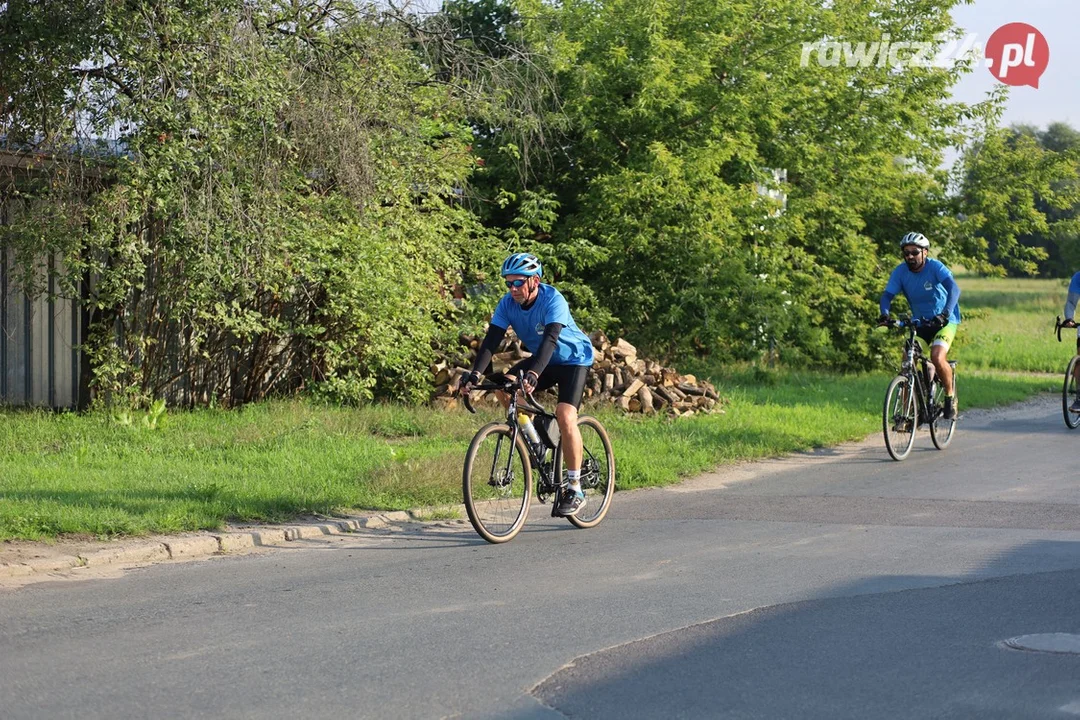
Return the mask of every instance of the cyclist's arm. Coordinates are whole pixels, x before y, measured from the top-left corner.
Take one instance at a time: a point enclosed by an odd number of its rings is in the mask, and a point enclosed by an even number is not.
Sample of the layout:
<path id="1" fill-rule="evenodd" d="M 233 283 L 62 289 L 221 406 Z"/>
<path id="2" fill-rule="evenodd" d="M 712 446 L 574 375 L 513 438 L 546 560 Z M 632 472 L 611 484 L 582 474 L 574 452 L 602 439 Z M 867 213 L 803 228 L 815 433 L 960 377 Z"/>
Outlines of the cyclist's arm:
<path id="1" fill-rule="evenodd" d="M 891 303 L 896 294 L 887 290 L 882 293 L 879 303 L 881 316 L 888 316 L 891 307 Z"/>
<path id="2" fill-rule="evenodd" d="M 557 322 L 553 322 L 545 325 L 544 333 L 538 350 L 531 359 L 531 363 L 526 369 L 527 372 L 532 372 L 538 377 L 546 368 L 553 354 L 556 347 L 558 338 L 564 325 Z"/>
<path id="3" fill-rule="evenodd" d="M 1080 271 L 1073 276 L 1070 282 L 1064 313 L 1066 321 L 1074 320 L 1075 312 L 1078 302 L 1080 302 Z"/>
<path id="4" fill-rule="evenodd" d="M 945 306 L 942 312 L 946 317 L 951 318 L 953 313 L 957 306 L 960 295 L 960 288 L 951 274 L 948 274 L 942 281 L 942 285 L 946 290 L 948 294 Z"/>
<path id="5" fill-rule="evenodd" d="M 506 333 L 506 328 L 490 323 L 487 332 L 483 341 L 478 349 L 477 354 L 470 371 L 470 374 L 481 373 L 487 368 L 491 361 L 493 354 L 498 348 Z"/>

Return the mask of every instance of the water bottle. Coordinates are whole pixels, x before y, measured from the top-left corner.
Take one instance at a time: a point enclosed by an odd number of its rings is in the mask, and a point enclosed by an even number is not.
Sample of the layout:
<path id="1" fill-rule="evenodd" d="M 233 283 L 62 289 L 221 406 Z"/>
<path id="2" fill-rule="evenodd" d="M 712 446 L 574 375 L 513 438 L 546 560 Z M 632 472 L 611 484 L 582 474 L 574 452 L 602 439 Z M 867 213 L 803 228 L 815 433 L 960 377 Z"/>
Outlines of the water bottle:
<path id="1" fill-rule="evenodd" d="M 543 459 L 546 449 L 535 427 L 526 413 L 519 413 L 517 417 L 518 424 L 525 436 L 530 446 L 539 460 Z"/>

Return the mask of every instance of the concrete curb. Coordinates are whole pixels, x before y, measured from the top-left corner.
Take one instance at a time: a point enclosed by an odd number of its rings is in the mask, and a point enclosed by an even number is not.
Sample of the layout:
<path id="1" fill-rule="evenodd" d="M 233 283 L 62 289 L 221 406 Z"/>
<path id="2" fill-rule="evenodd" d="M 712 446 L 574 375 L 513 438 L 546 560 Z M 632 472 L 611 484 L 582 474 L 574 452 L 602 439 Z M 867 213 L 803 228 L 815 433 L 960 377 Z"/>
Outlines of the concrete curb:
<path id="1" fill-rule="evenodd" d="M 109 565 L 141 565 L 177 560 L 192 560 L 247 551 L 262 547 L 280 546 L 290 542 L 347 534 L 364 530 L 391 528 L 396 523 L 422 522 L 431 517 L 432 509 L 419 509 L 408 511 L 395 511 L 369 516 L 359 516 L 319 522 L 237 529 L 226 532 L 169 537 L 143 541 L 130 541 L 114 546 L 108 543 L 88 543 L 89 547 L 78 550 L 51 550 L 51 545 L 40 545 L 42 556 L 14 562 L 4 562 L 0 554 L 0 579 L 62 573 L 84 567 L 101 567 Z"/>

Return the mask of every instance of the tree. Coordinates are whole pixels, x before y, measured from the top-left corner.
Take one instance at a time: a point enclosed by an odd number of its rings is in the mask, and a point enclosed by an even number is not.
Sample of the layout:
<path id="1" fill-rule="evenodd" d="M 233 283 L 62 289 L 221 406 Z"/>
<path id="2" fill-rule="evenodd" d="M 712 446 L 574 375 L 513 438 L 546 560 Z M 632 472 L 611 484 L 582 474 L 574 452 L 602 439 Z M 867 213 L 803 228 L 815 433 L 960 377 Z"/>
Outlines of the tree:
<path id="1" fill-rule="evenodd" d="M 936 170 L 944 148 L 957 140 L 971 108 L 950 101 L 950 88 L 965 68 L 893 67 L 887 59 L 864 66 L 821 60 L 822 40 L 885 42 L 929 40 L 952 29 L 949 0 L 913 3 L 794 0 L 724 3 L 689 0 L 572 1 L 552 4 L 528 0 L 517 4 L 519 31 L 555 73 L 559 112 L 567 129 L 547 165 L 537 166 L 529 180 L 532 191 L 550 198 L 558 214 L 548 238 L 538 236 L 533 246 L 559 270 L 561 279 L 597 318 L 610 317 L 606 328 L 666 356 L 710 352 L 733 358 L 755 357 L 773 337 L 790 357 L 859 366 L 872 362 L 875 352 L 864 330 L 902 227 L 933 225 L 944 202 L 944 175 Z M 507 172 L 491 167 L 477 183 L 491 197 L 511 197 L 504 211 L 484 218 L 496 228 L 509 226 L 521 188 Z M 773 169 L 786 169 L 786 208 L 764 197 L 759 190 L 776 186 Z M 498 164 L 502 140 L 498 135 L 483 139 L 486 155 Z"/>
<path id="2" fill-rule="evenodd" d="M 1032 126 L 1016 126 L 1006 129 L 991 128 L 967 148 L 958 164 L 960 188 L 956 204 L 957 212 L 965 217 L 963 233 L 968 237 L 966 254 L 973 260 L 972 264 L 988 272 L 996 271 L 1019 275 L 1046 274 L 1060 276 L 1071 273 L 1080 259 L 1080 226 L 1077 222 L 1077 211 L 1080 206 L 1080 134 L 1064 123 L 1054 123 L 1043 132 Z"/>
<path id="3" fill-rule="evenodd" d="M 363 400 L 376 396 L 416 399 L 426 396 L 427 367 L 452 315 L 447 289 L 468 255 L 488 237 L 457 198 L 474 165 L 466 102 L 486 92 L 453 72 L 437 76 L 427 63 L 410 19 L 344 0 L 88 0 L 70 3 L 12 2 L 2 24 L 5 60 L 18 55 L 19 67 L 0 62 L 5 112 L 0 121 L 10 140 L 105 172 L 105 186 L 89 193 L 73 173 L 57 172 L 34 199 L 44 209 L 5 229 L 2 241 L 28 258 L 60 252 L 66 259 L 70 286 L 91 279 L 91 335 L 85 349 L 92 359 L 100 395 L 141 401 L 161 394 L 181 403 L 238 403 L 304 387 L 342 399 Z M 87 149 L 103 143 L 111 151 L 103 157 Z"/>

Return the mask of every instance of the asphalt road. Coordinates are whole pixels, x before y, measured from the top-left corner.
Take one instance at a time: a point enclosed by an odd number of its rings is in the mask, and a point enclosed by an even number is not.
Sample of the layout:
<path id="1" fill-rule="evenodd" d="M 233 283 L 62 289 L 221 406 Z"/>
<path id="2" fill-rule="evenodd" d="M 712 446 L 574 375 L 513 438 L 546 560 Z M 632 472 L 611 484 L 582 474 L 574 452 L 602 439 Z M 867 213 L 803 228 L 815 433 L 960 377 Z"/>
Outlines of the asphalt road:
<path id="1" fill-rule="evenodd" d="M 0 593 L 0 718 L 268 717 L 667 718 L 1063 718 L 1080 716 L 1080 655 L 1009 650 L 1002 641 L 1031 633 L 1080 633 L 1080 492 L 1072 462 L 1080 435 L 1063 427 L 1058 401 L 1050 397 L 1005 410 L 965 413 L 952 447 L 939 453 L 924 435 L 904 463 L 890 461 L 879 438 L 817 453 L 732 468 L 665 489 L 617 494 L 611 515 L 595 530 L 577 530 L 537 509 L 519 538 L 503 546 L 486 545 L 466 524 L 420 524 L 294 543 L 256 555 L 137 569 L 114 579 L 33 585 Z"/>

